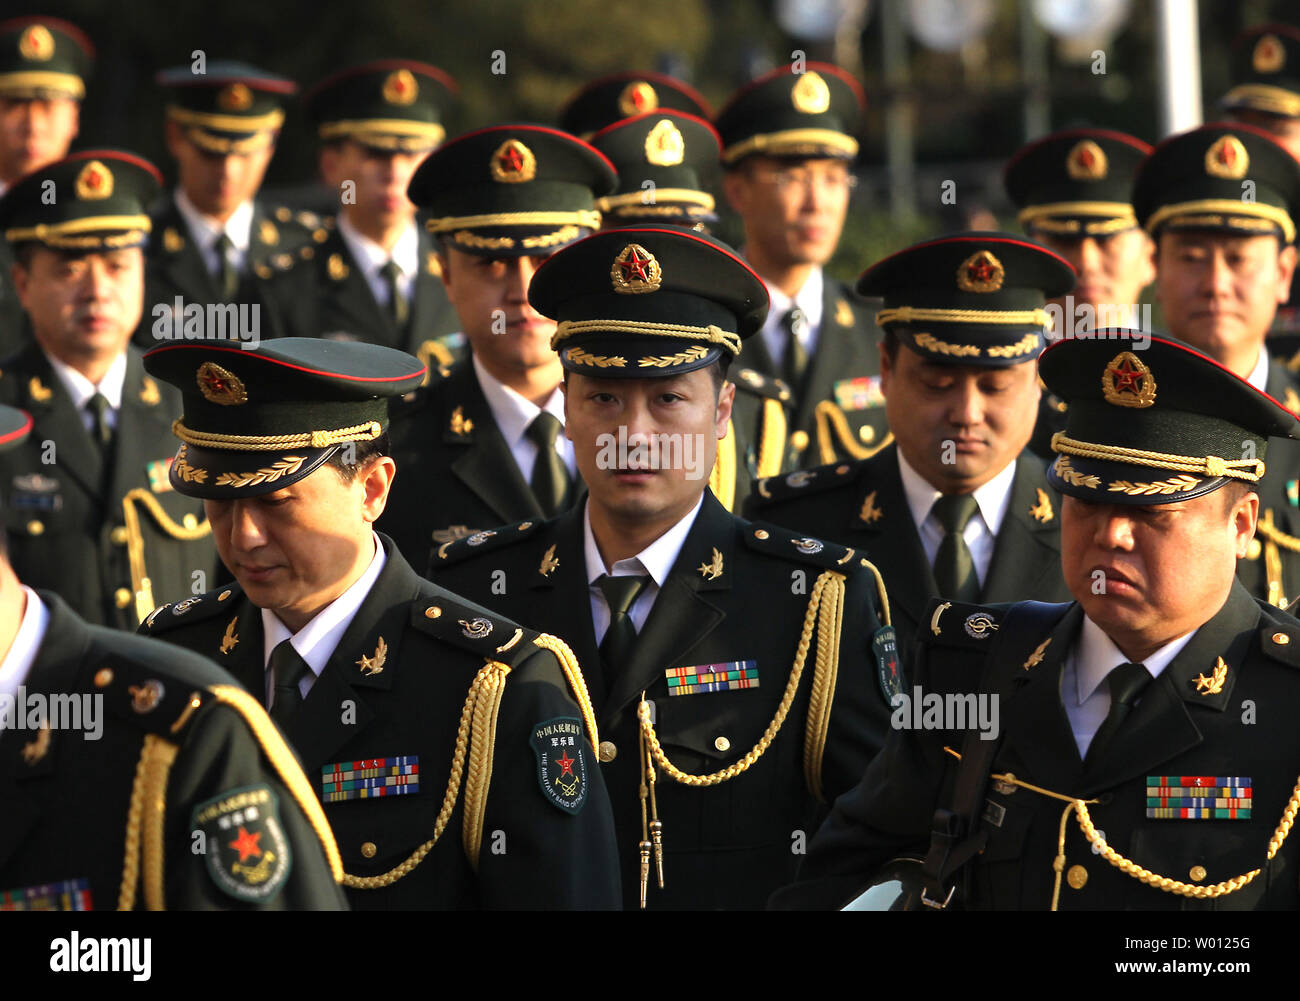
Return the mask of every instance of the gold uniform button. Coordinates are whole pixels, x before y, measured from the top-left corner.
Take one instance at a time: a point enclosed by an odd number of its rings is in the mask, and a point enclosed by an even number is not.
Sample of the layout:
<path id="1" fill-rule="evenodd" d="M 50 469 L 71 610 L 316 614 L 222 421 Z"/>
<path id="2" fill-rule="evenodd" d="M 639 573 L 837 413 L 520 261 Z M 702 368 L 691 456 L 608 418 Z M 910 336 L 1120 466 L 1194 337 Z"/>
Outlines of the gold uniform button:
<path id="1" fill-rule="evenodd" d="M 112 683 L 114 676 L 114 672 L 109 668 L 102 668 L 94 675 L 94 684 L 98 687 L 102 688 L 106 687 Z"/>
<path id="2" fill-rule="evenodd" d="M 39 535 L 43 534 L 45 527 L 43 523 L 39 520 L 33 519 L 28 522 L 26 527 L 29 534 L 32 535 Z"/>
<path id="3" fill-rule="evenodd" d="M 1192 867 L 1189 873 L 1189 878 L 1195 882 L 1201 882 L 1207 877 L 1207 871 L 1203 866 L 1197 865 Z"/>
<path id="4" fill-rule="evenodd" d="M 128 538 L 127 529 L 123 526 L 117 526 L 112 529 L 110 535 L 111 542 L 117 545 L 125 545 Z"/>
<path id="5" fill-rule="evenodd" d="M 612 742 L 607 740 L 603 740 L 599 743 L 598 750 L 598 757 L 600 762 L 605 763 L 613 762 L 617 755 L 617 750 L 616 745 Z"/>
<path id="6" fill-rule="evenodd" d="M 230 589 L 227 589 L 222 591 L 219 595 L 217 600 L 220 602 L 228 599 L 232 593 Z"/>
<path id="7" fill-rule="evenodd" d="M 720 736 L 715 739 L 714 744 L 715 748 L 720 752 L 725 752 L 729 750 L 731 745 L 729 739 L 724 736 Z"/>
<path id="8" fill-rule="evenodd" d="M 1257 560 L 1261 552 L 1262 547 L 1261 542 L 1257 539 L 1251 539 L 1248 545 L 1247 558 L 1251 560 Z"/>
<path id="9" fill-rule="evenodd" d="M 372 842 L 366 841 L 361 847 L 361 852 L 364 857 L 368 859 L 375 857 L 377 853 L 377 846 Z"/>
<path id="10" fill-rule="evenodd" d="M 532 526 L 532 522 L 527 521 L 520 523 L 517 527 L 517 531 L 528 531 Z"/>
<path id="11" fill-rule="evenodd" d="M 859 428 L 858 435 L 863 443 L 870 443 L 874 440 L 875 434 L 875 429 L 869 425 L 863 425 Z"/>
<path id="12" fill-rule="evenodd" d="M 132 599 L 132 592 L 128 589 L 123 587 L 116 589 L 114 595 L 115 603 L 118 608 L 127 608 Z"/>
<path id="13" fill-rule="evenodd" d="M 754 532 L 755 538 L 761 540 L 765 540 L 769 538 L 769 533 L 765 530 L 759 529 Z"/>
<path id="14" fill-rule="evenodd" d="M 802 452 L 808 447 L 809 441 L 809 436 L 807 432 L 802 430 L 797 430 L 790 435 L 790 443 L 792 448 L 797 452 Z"/>
<path id="15" fill-rule="evenodd" d="M 1087 869 L 1080 865 L 1074 865 L 1067 871 L 1067 881 L 1071 887 L 1077 890 L 1083 888 L 1087 881 L 1088 877 Z"/>
<path id="16" fill-rule="evenodd" d="M 1271 638 L 1273 643 L 1280 646 L 1284 646 L 1290 643 L 1290 636 L 1283 632 L 1275 632 Z"/>
<path id="17" fill-rule="evenodd" d="M 839 465 L 835 471 L 837 475 L 845 475 L 851 468 L 847 465 Z"/>
<path id="18" fill-rule="evenodd" d="M 431 606 L 425 609 L 425 614 L 426 618 L 435 619 L 441 616 L 442 612 L 441 608 L 437 606 Z"/>
<path id="19" fill-rule="evenodd" d="M 197 518 L 191 512 L 184 515 L 182 522 L 186 529 L 192 530 L 196 528 L 198 524 Z"/>

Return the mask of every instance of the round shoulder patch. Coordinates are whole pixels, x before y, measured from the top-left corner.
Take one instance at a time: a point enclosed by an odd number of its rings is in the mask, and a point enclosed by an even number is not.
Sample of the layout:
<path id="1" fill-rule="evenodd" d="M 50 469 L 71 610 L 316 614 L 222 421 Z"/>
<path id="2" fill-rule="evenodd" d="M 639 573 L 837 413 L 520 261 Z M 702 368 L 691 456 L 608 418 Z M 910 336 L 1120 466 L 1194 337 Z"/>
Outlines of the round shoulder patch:
<path id="1" fill-rule="evenodd" d="M 278 815 L 278 800 L 265 784 L 234 789 L 196 806 L 191 819 L 192 831 L 202 832 L 205 857 L 209 874 L 218 888 L 235 899 L 250 903 L 262 903 L 274 897 L 287 881 L 292 862 L 289 845 Z"/>
<path id="2" fill-rule="evenodd" d="M 537 723 L 532 729 L 530 743 L 536 755 L 539 785 L 545 798 L 553 805 L 567 813 L 575 815 L 582 809 L 587 797 L 587 777 L 583 747 L 583 725 L 577 717 L 560 717 Z"/>

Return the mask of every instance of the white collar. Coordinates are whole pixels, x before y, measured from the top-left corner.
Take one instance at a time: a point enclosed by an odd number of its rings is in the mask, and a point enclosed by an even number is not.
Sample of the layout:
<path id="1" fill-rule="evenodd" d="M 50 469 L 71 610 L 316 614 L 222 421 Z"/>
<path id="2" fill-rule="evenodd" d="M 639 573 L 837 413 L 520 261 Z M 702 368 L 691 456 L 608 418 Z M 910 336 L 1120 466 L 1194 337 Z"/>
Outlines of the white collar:
<path id="1" fill-rule="evenodd" d="M 21 585 L 26 599 L 23 615 L 18 630 L 10 647 L 0 662 L 0 694 L 13 696 L 24 683 L 36 658 L 46 633 L 50 617 L 49 609 L 44 605 L 35 591 L 25 585 Z M 4 714 L 0 713 L 0 729 L 3 728 Z"/>
<path id="2" fill-rule="evenodd" d="M 610 576 L 648 574 L 659 588 L 663 587 L 697 516 L 702 505 L 703 498 L 703 493 L 689 514 L 680 520 L 635 556 L 617 561 L 609 571 Z M 593 584 L 598 578 L 606 573 L 604 564 L 591 527 L 588 505 L 584 504 L 583 516 L 584 534 L 584 553 L 589 584 Z"/>
<path id="3" fill-rule="evenodd" d="M 1128 658 L 1101 628 L 1085 615 L 1081 631 L 1074 649 L 1075 654 L 1078 704 L 1082 705 L 1098 688 L 1114 668 L 1129 662 Z M 1194 636 L 1197 630 L 1193 630 L 1164 645 L 1142 661 L 1153 678 L 1157 678 Z"/>
<path id="4" fill-rule="evenodd" d="M 94 384 L 83 374 L 47 352 L 46 357 L 56 374 L 67 390 L 77 411 L 81 412 L 96 392 L 102 393 L 114 412 L 121 409 L 127 360 L 126 351 L 117 355 L 98 385 Z"/>
<path id="5" fill-rule="evenodd" d="M 340 213 L 337 218 L 337 227 L 354 259 L 363 269 L 367 275 L 376 273 L 391 259 L 397 264 L 404 278 L 416 276 L 419 264 L 418 258 L 419 238 L 414 222 L 408 225 L 394 245 L 391 252 L 386 251 L 377 243 L 357 230 L 349 221 L 345 214 Z"/>
<path id="6" fill-rule="evenodd" d="M 227 235 L 236 249 L 245 255 L 250 248 L 253 207 L 251 199 L 238 206 L 223 226 L 200 212 L 181 188 L 177 188 L 175 194 L 175 204 L 196 242 L 200 243 L 204 250 L 210 249 L 223 232 Z"/>
<path id="7" fill-rule="evenodd" d="M 814 267 L 800 290 L 792 297 L 788 296 L 780 289 L 764 281 L 770 298 L 769 317 L 776 317 L 778 322 L 795 304 L 799 307 L 811 326 L 816 327 L 820 325 L 823 308 L 824 276 L 821 267 Z"/>
<path id="8" fill-rule="evenodd" d="M 291 638 L 293 647 L 316 676 L 320 675 L 374 584 L 386 562 L 386 555 L 378 536 L 371 532 L 375 553 L 365 572 L 337 598 L 322 609 L 296 633 L 292 633 L 272 610 L 261 609 L 264 635 L 264 665 L 269 663 L 271 653 L 282 640 Z"/>
<path id="9" fill-rule="evenodd" d="M 1008 508 L 1015 475 L 1016 461 L 1014 458 L 996 475 L 973 492 L 981 516 L 991 533 L 998 534 Z M 896 451 L 902 483 L 914 524 L 919 528 L 930 514 L 934 503 L 942 495 L 908 463 L 900 448 Z"/>
<path id="10" fill-rule="evenodd" d="M 508 447 L 512 449 L 523 437 L 532 421 L 544 410 L 556 417 L 563 425 L 565 420 L 563 392 L 558 384 L 543 406 L 539 407 L 514 390 L 500 382 L 487 371 L 477 356 L 472 354 L 471 359 L 481 389 L 492 413 L 494 420 Z"/>
<path id="11" fill-rule="evenodd" d="M 1265 392 L 1269 371 L 1270 354 L 1262 346 L 1259 351 L 1259 356 L 1256 364 L 1246 380 L 1259 391 Z"/>

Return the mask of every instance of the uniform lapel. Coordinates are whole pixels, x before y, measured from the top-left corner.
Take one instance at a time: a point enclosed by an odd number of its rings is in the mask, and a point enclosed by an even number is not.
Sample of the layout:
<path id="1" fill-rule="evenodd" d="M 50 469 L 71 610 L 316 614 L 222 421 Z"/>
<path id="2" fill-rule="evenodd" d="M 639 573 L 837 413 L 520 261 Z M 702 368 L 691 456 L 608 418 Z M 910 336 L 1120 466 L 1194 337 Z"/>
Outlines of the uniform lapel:
<path id="1" fill-rule="evenodd" d="M 452 314 L 452 308 L 436 268 L 435 250 L 431 236 L 425 231 L 421 220 L 417 218 L 416 222 L 419 239 L 418 266 L 413 289 L 413 298 L 406 349 L 415 353 L 428 333 L 440 333 L 445 330 L 456 329 L 459 320 Z"/>
<path id="2" fill-rule="evenodd" d="M 24 401 L 18 405 L 31 412 L 38 435 L 54 442 L 58 452 L 58 468 L 79 482 L 90 496 L 101 499 L 104 489 L 102 455 L 92 440 L 62 381 L 57 376 L 42 350 L 33 343 L 24 350 L 19 366 L 26 380 L 22 389 Z"/>
<path id="3" fill-rule="evenodd" d="M 1018 458 L 1008 506 L 999 530 L 981 595 L 981 602 L 992 603 L 1020 600 L 1028 596 L 1050 600 L 1052 596 L 1043 585 L 1060 576 L 1059 513 L 1048 491 L 1041 465 L 1035 458 L 1024 453 Z"/>
<path id="4" fill-rule="evenodd" d="M 839 285 L 823 274 L 823 311 L 816 349 L 812 354 L 802 389 L 798 394 L 795 414 L 790 427 L 807 428 L 812 426 L 816 405 L 823 400 L 832 398 L 834 382 L 853 375 L 853 346 L 850 339 L 852 329 L 841 324 L 837 305 L 841 295 Z"/>
<path id="5" fill-rule="evenodd" d="M 539 610 L 535 619 L 524 623 L 538 629 L 562 637 L 574 652 L 586 680 L 593 705 L 601 706 L 606 694 L 592 619 L 584 549 L 583 520 L 584 504 L 578 503 L 554 520 L 553 546 L 545 545 L 537 567 L 527 568 L 531 607 L 535 601 Z"/>
<path id="6" fill-rule="evenodd" d="M 141 485 L 144 479 L 145 466 L 149 461 L 168 459 L 172 452 L 170 430 L 171 415 L 162 412 L 160 388 L 150 378 L 151 392 L 146 392 L 146 379 L 139 351 L 133 345 L 127 348 L 127 366 L 114 438 L 113 461 L 108 497 L 116 503 L 131 489 Z"/>
<path id="7" fill-rule="evenodd" d="M 870 479 L 870 490 L 863 491 L 853 527 L 867 534 L 864 543 L 867 557 L 881 570 L 892 606 L 900 607 L 914 623 L 919 621 L 930 599 L 939 593 L 902 485 L 896 445 L 890 445 L 871 461 L 880 472 Z M 865 502 L 874 491 L 875 495 L 870 506 Z"/>
<path id="8" fill-rule="evenodd" d="M 220 302 L 222 298 L 214 277 L 207 269 L 193 235 L 176 206 L 174 192 L 168 195 L 163 211 L 153 220 L 151 258 L 164 287 L 182 296 L 186 303 L 191 301 L 199 303 Z"/>

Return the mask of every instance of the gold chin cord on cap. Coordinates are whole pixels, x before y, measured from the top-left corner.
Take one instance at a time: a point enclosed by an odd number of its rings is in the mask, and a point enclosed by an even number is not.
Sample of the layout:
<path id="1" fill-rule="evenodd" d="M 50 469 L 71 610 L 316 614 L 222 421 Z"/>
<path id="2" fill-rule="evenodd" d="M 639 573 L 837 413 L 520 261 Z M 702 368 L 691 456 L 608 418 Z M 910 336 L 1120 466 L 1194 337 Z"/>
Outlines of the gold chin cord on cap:
<path id="1" fill-rule="evenodd" d="M 1073 439 L 1060 430 L 1054 434 L 1051 441 L 1053 451 L 1065 455 L 1146 466 L 1215 478 L 1224 476 L 1255 483 L 1264 475 L 1265 463 L 1261 459 L 1226 460 L 1216 456 L 1195 457 L 1131 448 L 1098 444 Z"/>
<path id="2" fill-rule="evenodd" d="M 349 441 L 367 441 L 377 439 L 383 432 L 383 426 L 376 420 L 357 425 L 333 430 L 316 430 L 308 432 L 271 436 L 247 435 L 229 435 L 191 430 L 178 419 L 173 422 L 172 429 L 177 438 L 191 445 L 216 449 L 239 451 L 275 451 L 298 448 L 322 448 Z"/>
<path id="3" fill-rule="evenodd" d="M 559 345 L 570 336 L 587 332 L 616 333 L 638 336 L 660 336 L 697 339 L 720 345 L 738 356 L 741 350 L 741 339 L 737 333 L 723 330 L 713 324 L 705 327 L 650 322 L 607 319 L 564 321 L 559 323 L 551 341 L 552 350 L 557 350 Z"/>

